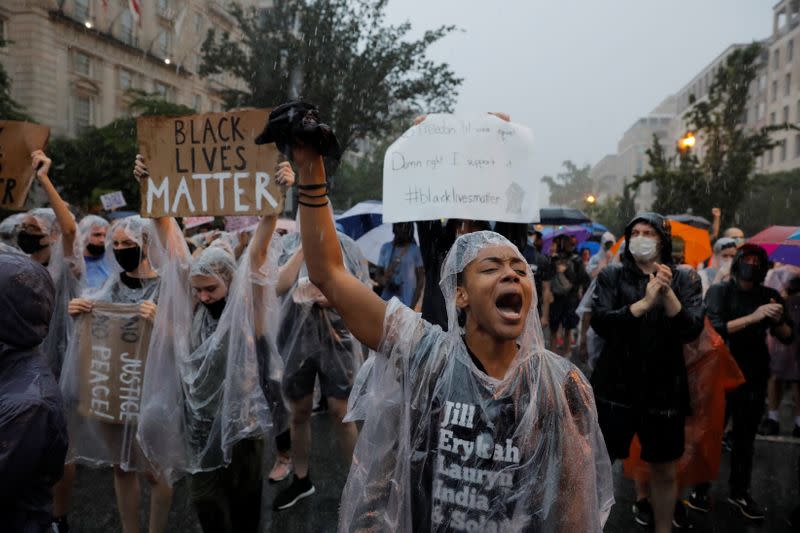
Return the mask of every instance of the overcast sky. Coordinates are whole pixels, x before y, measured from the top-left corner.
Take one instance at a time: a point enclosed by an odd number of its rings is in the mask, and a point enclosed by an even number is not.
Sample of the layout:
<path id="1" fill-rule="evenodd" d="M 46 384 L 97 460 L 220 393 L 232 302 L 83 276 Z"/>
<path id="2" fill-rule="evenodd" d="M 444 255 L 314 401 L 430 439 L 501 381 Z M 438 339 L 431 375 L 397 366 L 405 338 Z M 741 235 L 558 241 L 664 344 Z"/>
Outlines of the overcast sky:
<path id="1" fill-rule="evenodd" d="M 732 43 L 764 39 L 771 33 L 773 0 L 704 0 L 693 2 L 649 0 L 390 0 L 387 12 L 390 24 L 410 20 L 416 33 L 444 24 L 455 24 L 465 31 L 452 34 L 430 50 L 430 58 L 449 63 L 463 80 L 456 111 L 500 110 L 510 113 L 513 120 L 533 129 L 541 174 L 558 173 L 562 161 L 568 158 L 578 164 L 594 164 L 606 154 L 615 152 L 618 139 L 636 119 L 648 113 L 668 95 L 674 93 Z"/>

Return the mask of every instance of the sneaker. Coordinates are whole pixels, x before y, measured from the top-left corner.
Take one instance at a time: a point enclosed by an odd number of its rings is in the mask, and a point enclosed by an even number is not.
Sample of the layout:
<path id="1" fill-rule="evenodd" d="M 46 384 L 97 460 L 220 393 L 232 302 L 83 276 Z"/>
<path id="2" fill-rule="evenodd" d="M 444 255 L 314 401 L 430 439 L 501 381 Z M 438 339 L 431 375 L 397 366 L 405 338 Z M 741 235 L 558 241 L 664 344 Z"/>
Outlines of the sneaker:
<path id="1" fill-rule="evenodd" d="M 795 425 L 792 432 L 792 436 L 795 438 L 800 438 L 800 426 L 796 425 Z"/>
<path id="2" fill-rule="evenodd" d="M 653 510 L 648 499 L 644 498 L 634 503 L 632 507 L 635 522 L 642 526 L 649 527 L 654 523 L 654 519 Z"/>
<path id="3" fill-rule="evenodd" d="M 681 500 L 677 500 L 675 506 L 672 523 L 673 527 L 677 529 L 691 529 L 695 526 L 690 519 L 689 514 L 689 510 L 685 502 Z"/>
<path id="4" fill-rule="evenodd" d="M 295 475 L 290 486 L 279 493 L 275 498 L 272 506 L 275 511 L 285 510 L 293 506 L 299 501 L 315 493 L 315 488 L 311 482 L 309 475 L 301 479 Z"/>
<path id="5" fill-rule="evenodd" d="M 710 512 L 711 508 L 711 499 L 707 490 L 701 490 L 695 489 L 691 491 L 689 498 L 685 502 L 686 506 L 695 511 L 706 513 Z"/>
<path id="6" fill-rule="evenodd" d="M 730 503 L 738 507 L 743 516 L 752 520 L 763 520 L 765 516 L 763 509 L 751 498 L 749 494 L 746 493 L 738 496 L 731 496 L 727 499 Z"/>
<path id="7" fill-rule="evenodd" d="M 758 432 L 761 435 L 770 436 L 774 436 L 780 434 L 780 427 L 778 422 L 768 418 L 761 423 Z"/>
<path id="8" fill-rule="evenodd" d="M 268 479 L 269 483 L 277 483 L 286 479 L 292 471 L 293 467 L 292 461 L 290 457 L 284 457 L 278 454 L 275 462 L 269 474 Z"/>

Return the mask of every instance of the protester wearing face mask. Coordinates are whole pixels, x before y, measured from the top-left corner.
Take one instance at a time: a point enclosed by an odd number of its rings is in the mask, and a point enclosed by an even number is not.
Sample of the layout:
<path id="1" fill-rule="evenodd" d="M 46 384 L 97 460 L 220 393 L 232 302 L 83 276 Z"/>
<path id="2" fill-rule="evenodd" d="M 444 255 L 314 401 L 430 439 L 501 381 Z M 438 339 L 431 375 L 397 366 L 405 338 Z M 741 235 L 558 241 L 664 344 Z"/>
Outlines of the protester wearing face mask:
<path id="1" fill-rule="evenodd" d="M 726 340 L 737 363 L 745 376 L 746 382 L 729 395 L 727 407 L 733 421 L 729 502 L 737 506 L 745 518 L 760 520 L 764 518 L 764 510 L 749 495 L 755 438 L 765 402 L 767 385 L 770 374 L 770 360 L 766 336 L 768 330 L 778 341 L 789 344 L 793 337 L 793 326 L 784 306 L 783 299 L 777 291 L 762 285 L 769 267 L 768 255 L 763 248 L 752 244 L 744 244 L 737 250 L 731 269 L 731 280 L 714 285 L 706 293 L 706 304 L 708 316 L 717 332 Z"/>
<path id="2" fill-rule="evenodd" d="M 636 522 L 645 525 L 654 524 L 657 532 L 670 532 L 677 497 L 676 462 L 684 453 L 684 422 L 689 410 L 688 380 L 683 355 L 683 345 L 697 338 L 703 329 L 703 311 L 700 280 L 694 271 L 672 267 L 671 230 L 668 220 L 656 213 L 640 213 L 627 225 L 625 232 L 626 247 L 621 263 L 607 266 L 598 275 L 592 303 L 591 326 L 605 342 L 591 379 L 598 408 L 599 422 L 612 460 L 627 458 L 634 434 L 638 435 L 642 448 L 641 459 L 649 464 L 653 473 L 648 487 L 643 487 L 634 508 Z"/>
<path id="3" fill-rule="evenodd" d="M 742 246 L 745 242 L 745 237 L 744 232 L 740 229 L 735 227 L 731 227 L 726 229 L 723 233 L 723 238 L 728 238 L 733 239 L 735 243 L 737 248 Z"/>
<path id="4" fill-rule="evenodd" d="M 713 258 L 710 266 L 699 271 L 703 289 L 703 295 L 705 296 L 708 290 L 712 285 L 727 280 L 725 279 L 730 273 L 730 268 L 737 249 L 737 245 L 734 239 L 727 237 L 719 238 L 714 244 L 713 249 Z"/>
<path id="5" fill-rule="evenodd" d="M 109 260 L 106 256 L 106 236 L 109 224 L 105 219 L 95 215 L 88 215 L 82 219 L 78 225 L 79 234 L 84 245 L 84 260 L 86 267 L 86 286 L 93 289 L 101 287 L 105 282 L 112 270 Z"/>

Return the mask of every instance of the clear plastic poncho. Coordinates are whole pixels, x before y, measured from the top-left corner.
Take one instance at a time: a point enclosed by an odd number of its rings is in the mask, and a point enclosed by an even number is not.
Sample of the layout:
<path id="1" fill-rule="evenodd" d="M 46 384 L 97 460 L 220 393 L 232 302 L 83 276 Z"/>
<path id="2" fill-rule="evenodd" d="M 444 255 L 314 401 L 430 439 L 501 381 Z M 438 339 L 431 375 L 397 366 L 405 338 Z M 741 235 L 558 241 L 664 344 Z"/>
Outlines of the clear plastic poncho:
<path id="1" fill-rule="evenodd" d="M 103 285 L 111 273 L 115 272 L 115 261 L 112 255 L 105 253 L 100 257 L 96 257 L 87 256 L 85 248 L 90 241 L 93 230 L 97 227 L 106 229 L 108 234 L 110 223 L 102 217 L 95 215 L 87 215 L 81 219 L 78 225 L 78 233 L 82 247 L 81 254 L 83 254 L 86 272 L 85 283 L 87 287 L 93 288 L 97 288 Z"/>
<path id="2" fill-rule="evenodd" d="M 166 242 L 161 242 L 153 222 L 135 215 L 118 221 L 108 233 L 106 255 L 114 257 L 112 241 L 120 228 L 126 236 L 143 250 L 157 276 L 132 281 L 114 260 L 114 271 L 100 289 L 85 290 L 81 297 L 95 302 L 95 311 L 101 320 L 127 317 L 133 324 L 141 324 L 143 319 L 137 318 L 140 304 L 147 300 L 157 304 L 157 316 L 153 325 L 143 325 L 147 334 L 136 348 L 140 353 L 128 354 L 129 359 L 143 360 L 143 364 L 132 363 L 126 379 L 124 370 L 119 379 L 125 382 L 129 415 L 122 421 L 106 422 L 95 416 L 87 416 L 86 389 L 95 385 L 94 378 L 86 381 L 85 352 L 95 350 L 96 346 L 86 345 L 87 337 L 78 333 L 91 317 L 86 313 L 75 320 L 76 335 L 70 341 L 60 384 L 65 403 L 69 428 L 70 444 L 67 460 L 96 466 L 115 465 L 127 470 L 170 472 L 167 467 L 183 457 L 181 397 L 176 361 L 181 354 L 188 352 L 188 340 L 191 315 L 191 302 L 185 287 L 188 270 L 188 253 L 179 226 L 171 220 Z M 146 426 L 148 439 L 136 438 L 142 426 Z"/>
<path id="3" fill-rule="evenodd" d="M 518 338 L 519 351 L 503 380 L 494 379 L 477 369 L 462 339 L 463 331 L 458 323 L 455 301 L 457 277 L 484 246 L 501 245 L 517 250 L 507 239 L 493 232 L 478 232 L 460 237 L 450 250 L 442 268 L 441 284 L 449 318 L 449 332 L 428 323 L 396 299 L 388 303 L 379 353 L 365 363 L 353 394 L 349 419 L 365 418 L 341 504 L 339 531 L 392 531 L 577 532 L 600 531 L 614 501 L 611 465 L 597 421 L 593 391 L 581 372 L 565 359 L 545 350 L 534 297 L 531 302 L 523 335 Z M 531 268 L 525 267 L 533 288 Z"/>
<path id="4" fill-rule="evenodd" d="M 55 212 L 50 208 L 35 208 L 26 213 L 34 218 L 45 235 L 50 235 L 52 239 L 50 257 L 46 267 L 52 278 L 56 288 L 56 298 L 49 330 L 41 348 L 57 380 L 60 378 L 65 355 L 72 332 L 72 321 L 68 314 L 68 305 L 70 300 L 78 296 L 82 292 L 85 273 L 85 265 L 83 260 L 81 240 L 76 236 L 71 255 L 64 250 L 60 227 L 57 222 Z"/>
<path id="5" fill-rule="evenodd" d="M 287 423 L 280 387 L 283 364 L 275 344 L 275 325 L 279 306 L 275 291 L 281 245 L 279 239 L 272 238 L 265 263 L 252 271 L 248 251 L 243 254 L 238 267 L 228 244 L 212 244 L 195 258 L 189 276 L 212 276 L 228 287 L 224 309 L 217 319 L 203 303 L 195 303 L 190 335 L 190 352 L 179 363 L 184 399 L 186 462 L 182 469 L 192 472 L 215 469 L 230 464 L 232 446 L 242 439 L 263 437 L 273 425 L 281 432 Z"/>
<path id="6" fill-rule="evenodd" d="M 288 401 L 297 401 L 313 392 L 315 377 L 319 376 L 321 394 L 347 401 L 355 377 L 363 361 L 364 353 L 361 345 L 346 328 L 342 318 L 329 304 L 317 287 L 309 281 L 306 263 L 302 263 L 296 282 L 282 300 L 278 336 L 278 348 L 284 361 L 283 393 Z M 351 274 L 366 284 L 370 283 L 367 262 L 354 240 L 343 234 L 337 232 L 345 266 Z M 284 251 L 279 264 L 283 265 L 300 246 L 299 232 L 283 237 Z"/>
<path id="7" fill-rule="evenodd" d="M 18 248 L 17 239 L 18 227 L 25 215 L 25 213 L 15 213 L 0 221 L 0 253 L 9 253 L 23 255 L 25 254 Z"/>

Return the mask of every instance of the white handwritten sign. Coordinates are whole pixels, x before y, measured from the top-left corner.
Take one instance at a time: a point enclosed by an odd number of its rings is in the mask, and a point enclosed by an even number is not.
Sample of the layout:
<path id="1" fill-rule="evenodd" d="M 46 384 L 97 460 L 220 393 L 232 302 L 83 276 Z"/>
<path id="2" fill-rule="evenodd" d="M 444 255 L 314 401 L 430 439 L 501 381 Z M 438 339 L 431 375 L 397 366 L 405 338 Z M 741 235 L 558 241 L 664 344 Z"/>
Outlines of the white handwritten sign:
<path id="1" fill-rule="evenodd" d="M 122 207 L 126 206 L 127 204 L 123 195 L 122 191 L 115 191 L 110 193 L 104 194 L 100 196 L 101 202 L 105 210 L 108 211 Z"/>
<path id="2" fill-rule="evenodd" d="M 419 124 L 409 129 L 387 149 L 384 160 L 383 187 L 383 222 L 399 222 L 448 218 L 457 218 L 511 222 L 531 222 L 538 217 L 540 205 L 538 183 L 533 166 L 533 140 L 531 131 L 524 126 L 504 121 L 493 115 L 485 114 L 466 115 L 432 114 Z"/>

